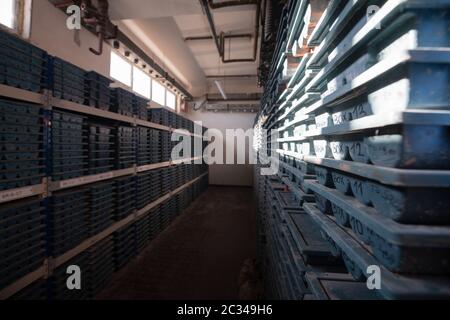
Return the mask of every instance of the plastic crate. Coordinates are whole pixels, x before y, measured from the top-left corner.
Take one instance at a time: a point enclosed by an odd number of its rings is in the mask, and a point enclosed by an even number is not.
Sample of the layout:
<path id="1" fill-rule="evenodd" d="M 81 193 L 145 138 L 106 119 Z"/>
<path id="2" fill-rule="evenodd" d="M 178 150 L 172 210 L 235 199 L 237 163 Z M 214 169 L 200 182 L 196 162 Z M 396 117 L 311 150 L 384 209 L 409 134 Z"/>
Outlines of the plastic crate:
<path id="1" fill-rule="evenodd" d="M 114 82 L 109 79 L 93 71 L 91 71 L 86 73 L 85 80 L 85 86 L 86 90 L 85 97 L 85 104 L 103 110 L 109 111 L 111 102 L 111 93 L 110 84 Z"/>
<path id="2" fill-rule="evenodd" d="M 46 85 L 47 79 L 47 53 L 43 50 L 36 47 L 20 39 L 16 36 L 0 30 L 0 83 L 31 91 L 38 92 L 47 87 Z"/>
<path id="3" fill-rule="evenodd" d="M 148 99 L 142 98 L 134 94 L 133 99 L 133 114 L 137 116 L 137 118 L 144 120 L 148 120 L 148 112 L 147 112 L 149 101 Z"/>
<path id="4" fill-rule="evenodd" d="M 126 217 L 134 212 L 136 208 L 136 179 L 133 177 L 125 177 L 114 180 L 115 184 L 116 196 L 115 203 L 114 220 L 118 221 Z"/>
<path id="5" fill-rule="evenodd" d="M 0 254 L 1 258 L 0 269 L 1 276 L 0 287 L 4 287 L 23 276 L 41 266 L 45 258 L 46 251 L 45 234 L 45 215 L 44 208 L 41 201 L 35 198 L 12 202 L 0 205 L 0 211 L 1 215 L 0 224 L 0 228 L 2 235 L 2 242 L 0 246 Z"/>
<path id="6" fill-rule="evenodd" d="M 85 101 L 85 83 L 86 71 L 72 64 L 57 57 L 49 57 L 50 75 L 50 83 L 49 87 L 52 89 L 54 97 L 75 102 L 83 105 Z"/>
<path id="7" fill-rule="evenodd" d="M 133 98 L 134 94 L 128 91 L 121 88 L 113 88 L 111 91 L 112 96 L 111 101 L 111 110 L 114 112 L 127 116 L 132 117 L 133 115 Z"/>

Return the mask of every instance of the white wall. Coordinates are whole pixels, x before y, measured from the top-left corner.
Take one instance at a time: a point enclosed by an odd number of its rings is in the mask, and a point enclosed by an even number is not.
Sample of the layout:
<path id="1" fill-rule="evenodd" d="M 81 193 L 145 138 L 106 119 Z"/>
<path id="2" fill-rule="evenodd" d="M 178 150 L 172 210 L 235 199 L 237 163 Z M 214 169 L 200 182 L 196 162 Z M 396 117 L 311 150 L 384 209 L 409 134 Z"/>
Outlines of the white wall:
<path id="1" fill-rule="evenodd" d="M 225 129 L 242 129 L 246 130 L 253 127 L 253 125 L 255 114 L 247 113 L 223 113 L 205 112 L 189 110 L 186 116 L 194 121 L 202 121 L 202 123 L 205 127 L 219 129 L 225 138 Z M 253 176 L 252 165 L 248 164 L 241 165 L 233 164 L 212 164 L 209 169 L 209 180 L 210 184 L 219 185 L 246 186 L 253 186 Z M 224 155 L 225 157 L 226 148 L 230 146 L 230 142 L 225 140 Z M 235 149 L 236 151 L 237 146 L 235 144 Z"/>

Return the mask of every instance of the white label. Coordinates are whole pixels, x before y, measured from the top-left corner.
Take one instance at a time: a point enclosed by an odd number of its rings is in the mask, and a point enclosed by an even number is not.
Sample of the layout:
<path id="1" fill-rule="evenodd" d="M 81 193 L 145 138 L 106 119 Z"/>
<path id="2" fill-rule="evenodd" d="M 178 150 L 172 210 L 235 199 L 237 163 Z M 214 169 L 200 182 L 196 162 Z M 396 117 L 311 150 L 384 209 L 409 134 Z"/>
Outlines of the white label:
<path id="1" fill-rule="evenodd" d="M 31 196 L 35 194 L 35 191 L 33 186 L 29 187 L 28 187 L 17 189 L 8 190 L 1 192 L 0 193 L 0 202 L 4 202 L 26 197 Z"/>
<path id="2" fill-rule="evenodd" d="M 85 184 L 97 181 L 113 178 L 114 176 L 113 172 L 106 172 L 108 173 L 104 173 L 96 175 L 77 178 L 76 179 L 72 179 L 60 182 L 60 187 L 62 188 Z"/>

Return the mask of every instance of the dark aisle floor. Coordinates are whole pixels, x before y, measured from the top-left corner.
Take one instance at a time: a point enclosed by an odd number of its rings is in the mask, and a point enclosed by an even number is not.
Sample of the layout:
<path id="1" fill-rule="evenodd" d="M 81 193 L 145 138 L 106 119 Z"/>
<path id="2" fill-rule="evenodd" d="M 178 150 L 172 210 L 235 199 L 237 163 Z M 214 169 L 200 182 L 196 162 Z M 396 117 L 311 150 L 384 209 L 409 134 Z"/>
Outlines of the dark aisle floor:
<path id="1" fill-rule="evenodd" d="M 109 285 L 97 298 L 102 299 L 238 299 L 238 275 L 245 259 L 256 257 L 256 221 L 252 198 L 252 188 L 217 187 L 212 186 L 204 193 L 135 259 L 113 277 Z"/>

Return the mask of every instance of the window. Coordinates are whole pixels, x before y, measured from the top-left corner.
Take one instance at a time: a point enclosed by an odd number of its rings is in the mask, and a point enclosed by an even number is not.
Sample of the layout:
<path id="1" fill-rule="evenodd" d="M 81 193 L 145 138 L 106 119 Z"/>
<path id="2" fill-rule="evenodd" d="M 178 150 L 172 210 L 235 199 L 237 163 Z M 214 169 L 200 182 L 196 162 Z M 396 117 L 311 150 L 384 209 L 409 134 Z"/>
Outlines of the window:
<path id="1" fill-rule="evenodd" d="M 143 70 L 138 67 L 134 66 L 126 59 L 122 57 L 117 53 L 111 50 L 110 76 L 114 79 L 122 83 L 133 90 L 135 92 L 157 103 L 162 106 L 166 106 L 176 111 L 177 103 L 177 96 L 172 92 L 168 90 L 158 81 L 152 78 Z"/>
<path id="2" fill-rule="evenodd" d="M 137 67 L 133 67 L 133 91 L 149 99 L 150 99 L 151 78 L 144 72 L 138 68 Z"/>
<path id="3" fill-rule="evenodd" d="M 174 110 L 176 109 L 176 98 L 175 94 L 174 94 L 168 90 L 166 90 L 166 106 Z"/>
<path id="4" fill-rule="evenodd" d="M 165 105 L 165 95 L 166 95 L 165 91 L 165 87 L 155 80 L 152 80 L 152 100 L 157 103 L 163 106 Z"/>
<path id="5" fill-rule="evenodd" d="M 1 24 L 11 29 L 15 29 L 16 25 L 16 0 L 1 0 L 0 3 L 0 24 Z"/>
<path id="6" fill-rule="evenodd" d="M 131 87 L 132 81 L 132 67 L 130 63 L 112 51 L 111 53 L 110 76 L 115 79 L 130 87 Z"/>

